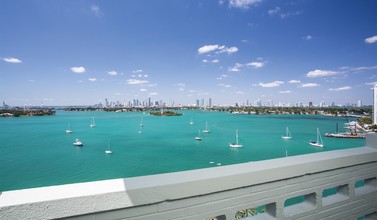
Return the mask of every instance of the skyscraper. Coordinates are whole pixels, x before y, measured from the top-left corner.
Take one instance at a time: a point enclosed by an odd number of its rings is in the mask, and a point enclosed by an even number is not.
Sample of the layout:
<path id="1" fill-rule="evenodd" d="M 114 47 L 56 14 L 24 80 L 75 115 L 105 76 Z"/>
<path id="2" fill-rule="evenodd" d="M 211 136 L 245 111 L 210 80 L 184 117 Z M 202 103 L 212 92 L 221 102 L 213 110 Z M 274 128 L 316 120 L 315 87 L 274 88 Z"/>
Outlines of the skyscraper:
<path id="1" fill-rule="evenodd" d="M 377 84 L 375 84 L 373 90 L 373 124 L 377 124 Z"/>

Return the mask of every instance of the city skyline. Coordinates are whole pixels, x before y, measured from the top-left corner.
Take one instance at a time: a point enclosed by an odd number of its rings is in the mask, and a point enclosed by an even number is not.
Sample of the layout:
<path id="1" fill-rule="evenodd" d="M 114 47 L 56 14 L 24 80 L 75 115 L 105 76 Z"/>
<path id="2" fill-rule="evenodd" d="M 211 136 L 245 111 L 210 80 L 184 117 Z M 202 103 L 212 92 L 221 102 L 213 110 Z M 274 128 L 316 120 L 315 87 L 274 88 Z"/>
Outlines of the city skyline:
<path id="1" fill-rule="evenodd" d="M 340 105 L 362 101 L 363 105 L 373 105 L 373 85 L 377 83 L 377 1 L 309 1 L 226 0 L 214 1 L 102 1 L 6 1 L 1 2 L 0 13 L 1 41 L 0 60 L 0 99 L 11 106 L 36 105 L 56 106 L 69 105 L 94 105 L 108 99 L 113 101 L 154 99 L 168 101 L 173 100 L 176 105 L 194 105 L 198 100 L 211 98 L 211 105 L 232 105 L 249 101 L 263 100 L 266 104 L 270 99 L 275 103 L 322 103 Z"/>

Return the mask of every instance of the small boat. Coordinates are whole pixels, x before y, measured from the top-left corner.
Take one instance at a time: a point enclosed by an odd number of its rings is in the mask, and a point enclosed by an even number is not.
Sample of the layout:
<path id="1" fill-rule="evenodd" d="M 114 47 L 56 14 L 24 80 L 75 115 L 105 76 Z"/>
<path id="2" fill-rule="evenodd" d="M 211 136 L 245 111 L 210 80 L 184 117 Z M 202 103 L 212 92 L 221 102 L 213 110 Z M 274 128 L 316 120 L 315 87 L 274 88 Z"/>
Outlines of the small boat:
<path id="1" fill-rule="evenodd" d="M 90 124 L 90 127 L 95 127 L 96 125 L 95 124 L 94 117 L 93 117 Z"/>
<path id="2" fill-rule="evenodd" d="M 77 140 L 72 144 L 75 146 L 83 146 L 83 144 L 79 139 L 75 139 Z"/>
<path id="3" fill-rule="evenodd" d="M 142 119 L 144 118 L 141 117 L 140 127 L 143 127 L 143 120 Z"/>
<path id="4" fill-rule="evenodd" d="M 200 141 L 202 140 L 202 137 L 200 135 L 200 129 L 198 132 L 198 136 L 195 137 L 195 140 Z"/>
<path id="5" fill-rule="evenodd" d="M 70 127 L 70 123 L 68 123 L 68 128 L 66 129 L 66 133 L 72 133 L 72 131 Z"/>
<path id="6" fill-rule="evenodd" d="M 323 148 L 324 147 L 321 135 L 319 130 L 317 127 L 317 140 L 315 141 L 310 141 L 309 143 L 310 145 Z"/>
<path id="7" fill-rule="evenodd" d="M 208 124 L 206 120 L 206 129 L 201 132 L 206 133 L 210 133 L 210 131 L 208 129 Z"/>
<path id="8" fill-rule="evenodd" d="M 238 135 L 238 131 L 236 128 L 236 143 L 233 143 L 229 144 L 230 147 L 235 148 L 240 148 L 244 146 L 241 144 L 239 144 Z"/>
<path id="9" fill-rule="evenodd" d="M 110 141 L 108 141 L 108 147 L 106 151 L 105 149 L 105 153 L 108 154 L 112 154 L 111 148 L 110 145 Z"/>
<path id="10" fill-rule="evenodd" d="M 283 137 L 283 134 L 281 137 L 286 140 L 293 138 L 292 137 L 290 132 L 287 126 L 286 129 L 286 133 Z"/>

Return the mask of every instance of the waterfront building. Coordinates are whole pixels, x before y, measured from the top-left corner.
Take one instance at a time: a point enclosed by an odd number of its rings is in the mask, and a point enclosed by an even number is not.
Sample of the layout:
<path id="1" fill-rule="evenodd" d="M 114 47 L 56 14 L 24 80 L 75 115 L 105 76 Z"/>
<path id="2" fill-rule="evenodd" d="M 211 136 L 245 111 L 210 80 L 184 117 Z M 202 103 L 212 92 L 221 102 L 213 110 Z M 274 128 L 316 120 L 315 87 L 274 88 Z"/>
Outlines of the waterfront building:
<path id="1" fill-rule="evenodd" d="M 358 100 L 357 107 L 362 107 L 362 100 Z"/>
<path id="2" fill-rule="evenodd" d="M 376 115 L 377 111 L 377 84 L 375 84 L 373 90 L 373 124 L 377 124 L 377 113 Z"/>

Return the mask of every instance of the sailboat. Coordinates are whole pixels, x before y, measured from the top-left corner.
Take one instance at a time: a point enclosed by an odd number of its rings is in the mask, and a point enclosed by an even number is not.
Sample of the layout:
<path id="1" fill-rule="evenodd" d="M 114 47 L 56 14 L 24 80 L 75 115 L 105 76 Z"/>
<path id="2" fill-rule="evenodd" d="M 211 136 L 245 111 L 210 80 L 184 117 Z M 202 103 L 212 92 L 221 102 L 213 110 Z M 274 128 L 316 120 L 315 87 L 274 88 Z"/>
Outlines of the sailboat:
<path id="1" fill-rule="evenodd" d="M 94 117 L 93 117 L 90 124 L 90 127 L 95 127 L 96 125 L 95 124 Z"/>
<path id="2" fill-rule="evenodd" d="M 191 125 L 195 124 L 194 123 L 192 119 L 192 117 L 189 123 Z"/>
<path id="3" fill-rule="evenodd" d="M 142 119 L 144 118 L 141 117 L 140 127 L 143 127 L 143 120 Z"/>
<path id="4" fill-rule="evenodd" d="M 203 140 L 202 139 L 200 135 L 200 129 L 198 132 L 198 136 L 195 137 L 195 140 L 199 141 Z"/>
<path id="5" fill-rule="evenodd" d="M 83 146 L 83 144 L 79 139 L 75 139 L 77 140 L 72 144 L 75 146 Z"/>
<path id="6" fill-rule="evenodd" d="M 281 136 L 282 138 L 287 140 L 292 138 L 291 134 L 287 126 L 286 129 L 286 134 L 284 137 L 283 135 Z"/>
<path id="7" fill-rule="evenodd" d="M 206 120 L 206 129 L 201 132 L 206 133 L 210 133 L 210 131 L 208 129 L 208 124 Z"/>
<path id="8" fill-rule="evenodd" d="M 235 148 L 240 148 L 244 146 L 241 144 L 239 144 L 238 135 L 238 131 L 236 128 L 236 143 L 233 143 L 229 144 L 230 147 Z"/>
<path id="9" fill-rule="evenodd" d="M 105 149 L 105 153 L 108 154 L 112 154 L 112 152 L 110 146 L 110 142 L 108 139 L 108 147 L 106 151 Z"/>
<path id="10" fill-rule="evenodd" d="M 66 129 L 66 133 L 72 133 L 72 131 L 70 127 L 70 123 L 68 123 L 68 128 Z"/>
<path id="11" fill-rule="evenodd" d="M 309 143 L 310 145 L 319 147 L 323 148 L 324 145 L 323 144 L 322 138 L 318 127 L 317 130 L 317 140 L 315 141 L 310 141 Z"/>

